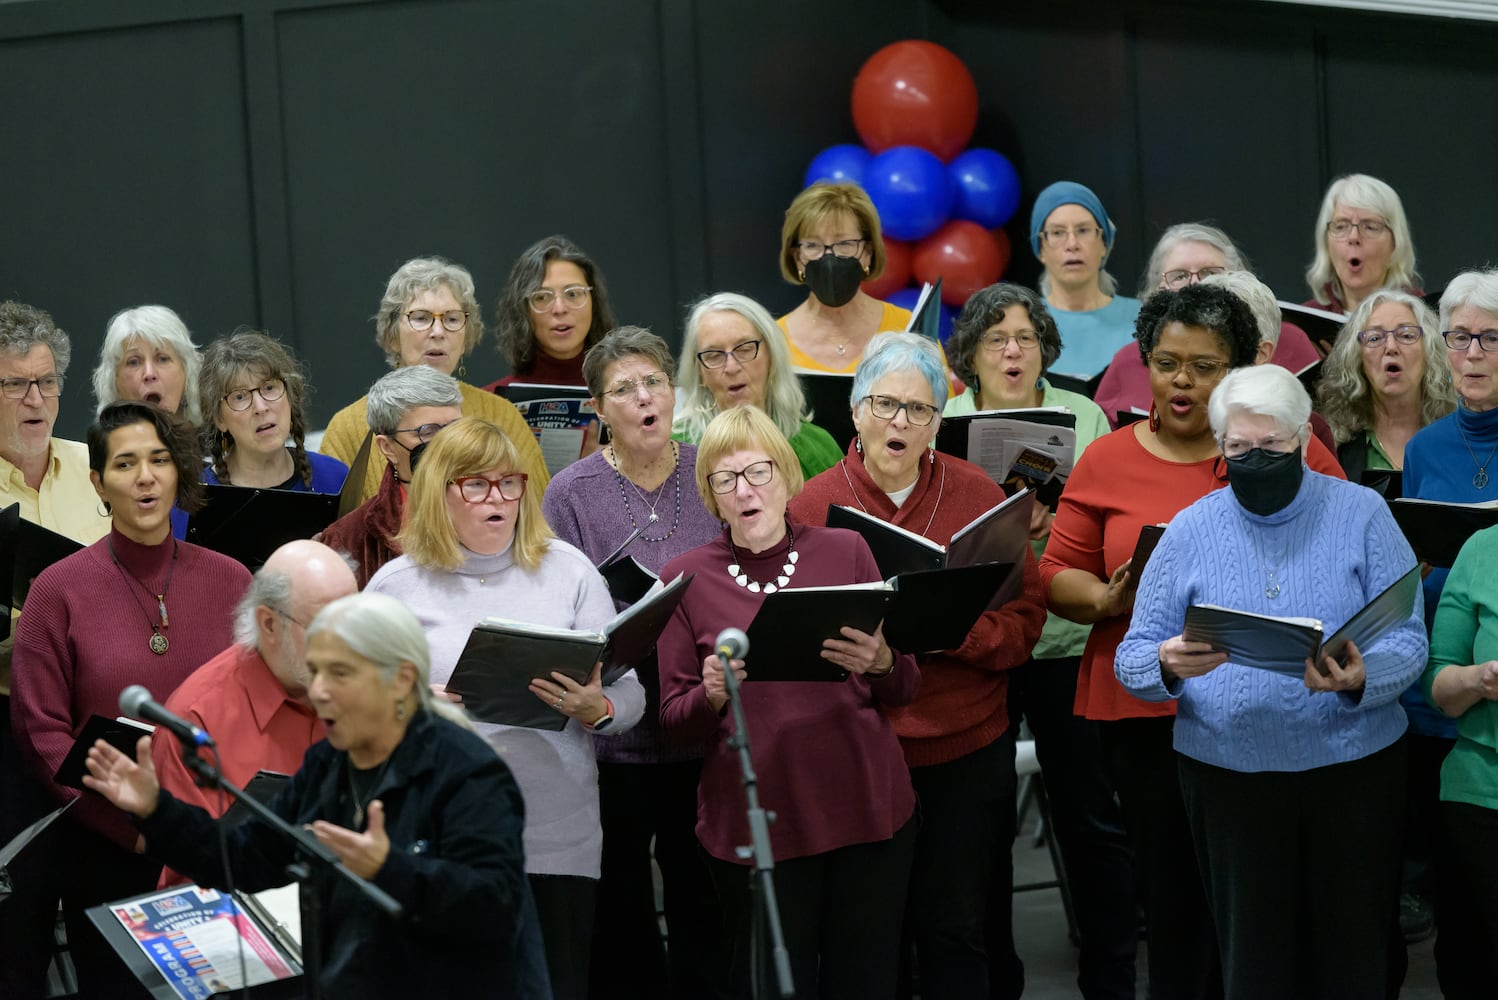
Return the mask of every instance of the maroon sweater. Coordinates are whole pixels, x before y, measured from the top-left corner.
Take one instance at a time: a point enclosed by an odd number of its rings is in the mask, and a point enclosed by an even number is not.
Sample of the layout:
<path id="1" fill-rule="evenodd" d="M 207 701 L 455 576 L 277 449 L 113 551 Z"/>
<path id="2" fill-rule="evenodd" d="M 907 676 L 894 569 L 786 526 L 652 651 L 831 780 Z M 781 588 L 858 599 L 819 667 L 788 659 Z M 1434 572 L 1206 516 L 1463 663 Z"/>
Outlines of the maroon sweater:
<path id="1" fill-rule="evenodd" d="M 530 370 L 522 373 L 514 373 L 483 386 L 485 390 L 493 392 L 515 383 L 567 385 L 572 386 L 586 386 L 586 381 L 582 374 L 582 364 L 586 351 L 580 353 L 572 359 L 558 359 L 538 350 Z"/>
<path id="2" fill-rule="evenodd" d="M 148 687 L 156 701 L 163 703 L 182 681 L 231 642 L 234 609 L 250 583 L 250 573 L 236 560 L 186 542 L 178 542 L 175 569 L 172 538 L 157 546 L 143 546 L 112 530 L 111 534 L 48 568 L 35 580 L 17 625 L 14 647 L 11 710 L 16 742 L 32 768 L 60 802 L 79 795 L 78 791 L 54 785 L 51 779 L 91 714 L 116 718 L 121 690 L 136 683 Z M 129 850 L 138 836 L 125 815 L 97 795 L 87 794 L 69 814 Z M 171 572 L 167 598 L 169 650 L 160 657 L 149 650 L 150 624 L 160 621 L 155 599 Z M 150 595 L 113 564 L 110 541 L 123 567 L 152 588 Z"/>
<path id="3" fill-rule="evenodd" d="M 918 657 L 922 680 L 919 696 L 910 705 L 890 711 L 909 766 L 916 767 L 946 763 L 987 746 L 1007 730 L 1007 670 L 1027 661 L 1045 622 L 1045 600 L 1034 555 L 1027 548 L 1022 595 L 999 609 L 982 615 L 960 648 Z M 978 466 L 934 451 L 935 463 L 922 459 L 915 488 L 899 509 L 869 475 L 857 451 L 852 447 L 843 462 L 813 478 L 789 506 L 796 520 L 825 525 L 828 505 L 837 504 L 859 509 L 945 546 L 954 533 L 1003 500 L 1006 494 Z"/>
<path id="4" fill-rule="evenodd" d="M 774 858 L 785 860 L 891 838 L 913 815 L 916 798 L 887 710 L 911 702 L 920 681 L 913 656 L 897 655 L 890 674 L 870 679 L 851 674 L 844 682 L 746 682 L 743 697 L 761 804 L 778 815 L 771 829 Z M 727 627 L 748 628 L 765 596 L 740 588 L 726 570 L 732 559 L 726 534 L 667 563 L 660 577 L 671 580 L 679 572 L 698 574 L 657 643 L 662 701 L 661 720 L 668 734 L 678 741 L 706 744 L 699 794 L 697 835 L 708 852 L 720 860 L 742 864 L 734 849 L 749 842 L 739 758 L 724 742 L 733 730 L 732 711 L 715 712 L 708 703 L 702 681 L 702 660 L 712 652 L 717 634 Z M 798 561 L 791 587 L 826 586 L 882 579 L 866 543 L 853 531 L 794 525 Z M 785 562 L 789 542 L 785 541 L 757 555 L 740 548 L 744 571 L 757 580 L 771 579 Z M 750 674 L 755 669 L 752 648 L 745 663 Z"/>
<path id="5" fill-rule="evenodd" d="M 389 466 L 376 495 L 328 527 L 322 534 L 321 541 L 335 550 L 348 553 L 357 563 L 356 578 L 361 591 L 381 566 L 402 554 L 393 537 L 400 531 L 406 493 L 395 475 L 394 466 Z"/>

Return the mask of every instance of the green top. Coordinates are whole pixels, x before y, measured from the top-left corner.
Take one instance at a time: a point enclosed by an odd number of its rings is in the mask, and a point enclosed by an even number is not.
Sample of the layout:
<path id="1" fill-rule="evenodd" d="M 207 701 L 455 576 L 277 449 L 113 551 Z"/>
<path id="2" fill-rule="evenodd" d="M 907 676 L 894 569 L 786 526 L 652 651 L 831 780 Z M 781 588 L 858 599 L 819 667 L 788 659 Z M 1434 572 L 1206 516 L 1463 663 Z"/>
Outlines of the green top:
<path id="1" fill-rule="evenodd" d="M 1379 470 L 1398 471 L 1384 450 L 1375 433 L 1371 428 L 1365 432 L 1366 440 L 1366 462 L 1365 469 L 1370 470 Z"/>
<path id="2" fill-rule="evenodd" d="M 844 452 L 826 430 L 808 421 L 803 420 L 797 433 L 788 440 L 799 461 L 804 479 L 808 480 L 837 464 L 844 456 Z M 677 430 L 671 435 L 674 440 L 696 444 L 684 431 Z"/>
<path id="3" fill-rule="evenodd" d="M 1435 676 L 1447 666 L 1475 664 L 1498 658 L 1498 527 L 1479 531 L 1462 547 L 1444 587 L 1433 624 L 1428 665 L 1421 681 L 1425 697 L 1434 705 L 1431 692 Z M 1458 739 L 1441 768 L 1441 799 L 1498 810 L 1498 702 L 1482 699 L 1456 720 Z"/>
<path id="4" fill-rule="evenodd" d="M 1076 457 L 1080 458 L 1085 448 L 1097 439 L 1111 431 L 1103 411 L 1090 399 L 1082 394 L 1054 387 L 1042 378 L 1043 391 L 1041 407 L 1064 407 L 1076 415 Z M 1081 655 L 1090 631 L 1090 626 L 1075 623 L 1048 612 L 1044 629 L 1032 653 L 1033 658 L 1050 659 Z M 978 412 L 974 391 L 970 386 L 961 394 L 950 399 L 944 409 L 944 416 L 964 415 Z M 1046 539 L 1031 542 L 1037 559 L 1043 555 Z"/>

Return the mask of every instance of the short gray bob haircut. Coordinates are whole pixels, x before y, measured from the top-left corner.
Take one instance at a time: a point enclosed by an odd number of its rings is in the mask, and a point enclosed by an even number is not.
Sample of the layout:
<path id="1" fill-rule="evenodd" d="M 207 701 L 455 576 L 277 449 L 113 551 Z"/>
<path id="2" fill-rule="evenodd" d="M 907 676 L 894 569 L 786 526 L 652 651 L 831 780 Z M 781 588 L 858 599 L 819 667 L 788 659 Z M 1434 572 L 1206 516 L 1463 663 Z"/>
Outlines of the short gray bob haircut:
<path id="1" fill-rule="evenodd" d="M 161 305 L 144 305 L 120 311 L 109 321 L 98 364 L 93 374 L 93 387 L 99 410 L 118 399 L 117 377 L 125 346 L 130 340 L 138 338 L 150 347 L 169 349 L 183 364 L 185 382 L 180 412 L 195 427 L 202 423 L 200 388 L 201 354 L 184 322 L 172 309 Z"/>
<path id="2" fill-rule="evenodd" d="M 383 376 L 372 385 L 366 398 L 366 422 L 372 432 L 386 436 L 396 430 L 403 415 L 413 408 L 421 407 L 462 406 L 462 395 L 457 379 L 424 365 L 397 368 Z"/>
<path id="3" fill-rule="evenodd" d="M 1186 242 L 1196 242 L 1208 245 L 1222 254 L 1228 271 L 1250 270 L 1250 265 L 1228 235 L 1218 227 L 1202 222 L 1189 222 L 1173 225 L 1164 231 L 1157 242 L 1147 262 L 1137 297 L 1143 300 L 1160 288 L 1164 270 L 1164 260 L 1175 247 Z"/>
<path id="4" fill-rule="evenodd" d="M 44 310 L 20 302 L 6 301 L 0 304 L 0 356 L 10 355 L 25 356 L 37 345 L 45 346 L 52 352 L 55 374 L 65 375 L 70 361 L 71 347 L 68 335 L 56 325 L 51 315 Z"/>
<path id="5" fill-rule="evenodd" d="M 1234 369 L 1226 374 L 1211 394 L 1208 405 L 1209 420 L 1215 437 L 1220 441 L 1226 432 L 1226 426 L 1230 418 L 1237 414 L 1250 414 L 1272 418 L 1286 433 L 1297 435 L 1303 451 L 1308 444 L 1310 433 L 1311 400 L 1299 380 L 1287 370 L 1273 363 Z"/>
<path id="6" fill-rule="evenodd" d="M 930 384 L 934 405 L 939 415 L 948 399 L 949 387 L 940 347 L 933 341 L 921 335 L 909 332 L 886 332 L 875 335 L 869 342 L 855 372 L 850 397 L 850 408 L 856 410 L 860 402 L 869 394 L 873 384 L 887 375 L 913 370 Z"/>
<path id="7" fill-rule="evenodd" d="M 1452 315 L 1456 310 L 1469 306 L 1485 312 L 1498 321 L 1498 269 L 1464 271 L 1451 280 L 1441 297 L 1439 305 L 1440 330 L 1451 330 Z"/>
<path id="8" fill-rule="evenodd" d="M 1221 274 L 1210 276 L 1202 280 L 1202 284 L 1222 287 L 1236 296 L 1247 305 L 1259 330 L 1261 341 L 1277 346 L 1281 331 L 1282 315 L 1280 307 L 1273 291 L 1248 270 L 1230 270 Z"/>
<path id="9" fill-rule="evenodd" d="M 636 326 L 622 326 L 612 331 L 588 349 L 584 357 L 582 368 L 583 377 L 594 400 L 600 400 L 608 387 L 605 383 L 605 377 L 610 367 L 617 362 L 636 357 L 642 358 L 672 379 L 673 360 L 669 347 L 664 340 L 647 329 Z"/>
<path id="10" fill-rule="evenodd" d="M 445 286 L 450 290 L 466 315 L 462 355 L 470 353 L 482 339 L 485 327 L 477 302 L 474 281 L 468 269 L 440 257 L 408 259 L 390 278 L 374 319 L 376 327 L 376 341 L 385 353 L 387 363 L 392 367 L 400 366 L 400 323 L 411 302 L 422 292 Z"/>
<path id="11" fill-rule="evenodd" d="M 1306 272 L 1306 280 L 1316 302 L 1327 307 L 1335 306 L 1325 292 L 1329 284 L 1344 309 L 1346 297 L 1337 279 L 1328 250 L 1331 237 L 1327 230 L 1338 204 L 1378 215 L 1389 224 L 1394 240 L 1394 247 L 1383 286 L 1400 289 L 1415 288 L 1420 282 L 1409 224 L 1399 195 L 1388 183 L 1363 173 L 1340 176 L 1328 186 L 1318 214 L 1315 232 L 1315 257 Z"/>

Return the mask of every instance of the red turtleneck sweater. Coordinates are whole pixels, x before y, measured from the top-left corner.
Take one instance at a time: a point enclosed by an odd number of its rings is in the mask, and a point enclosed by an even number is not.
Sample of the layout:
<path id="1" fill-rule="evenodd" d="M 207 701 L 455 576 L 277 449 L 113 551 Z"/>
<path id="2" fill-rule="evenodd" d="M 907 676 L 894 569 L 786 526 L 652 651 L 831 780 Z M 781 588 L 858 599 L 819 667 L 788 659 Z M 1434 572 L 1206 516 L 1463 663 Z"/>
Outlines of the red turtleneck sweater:
<path id="1" fill-rule="evenodd" d="M 486 391 L 494 392 L 513 383 L 523 383 L 585 386 L 586 382 L 582 373 L 582 364 L 585 351 L 570 359 L 558 359 L 538 349 L 530 371 L 513 373 L 485 386 Z"/>

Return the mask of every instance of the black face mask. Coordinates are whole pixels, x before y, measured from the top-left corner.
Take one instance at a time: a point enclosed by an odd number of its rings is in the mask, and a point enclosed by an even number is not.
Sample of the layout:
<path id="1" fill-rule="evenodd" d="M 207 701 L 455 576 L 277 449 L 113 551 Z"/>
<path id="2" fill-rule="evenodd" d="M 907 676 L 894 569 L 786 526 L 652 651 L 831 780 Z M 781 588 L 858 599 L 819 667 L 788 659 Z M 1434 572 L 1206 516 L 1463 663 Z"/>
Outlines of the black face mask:
<path id="1" fill-rule="evenodd" d="M 825 305 L 836 308 L 845 305 L 854 298 L 865 275 L 862 263 L 857 257 L 838 257 L 829 251 L 819 258 L 804 265 L 804 279 L 817 299 Z"/>
<path id="2" fill-rule="evenodd" d="M 1240 457 L 1225 459 L 1229 484 L 1241 505 L 1250 512 L 1262 516 L 1270 515 L 1286 507 L 1296 497 L 1303 478 L 1304 468 L 1300 449 L 1287 453 L 1275 453 L 1255 447 Z"/>

